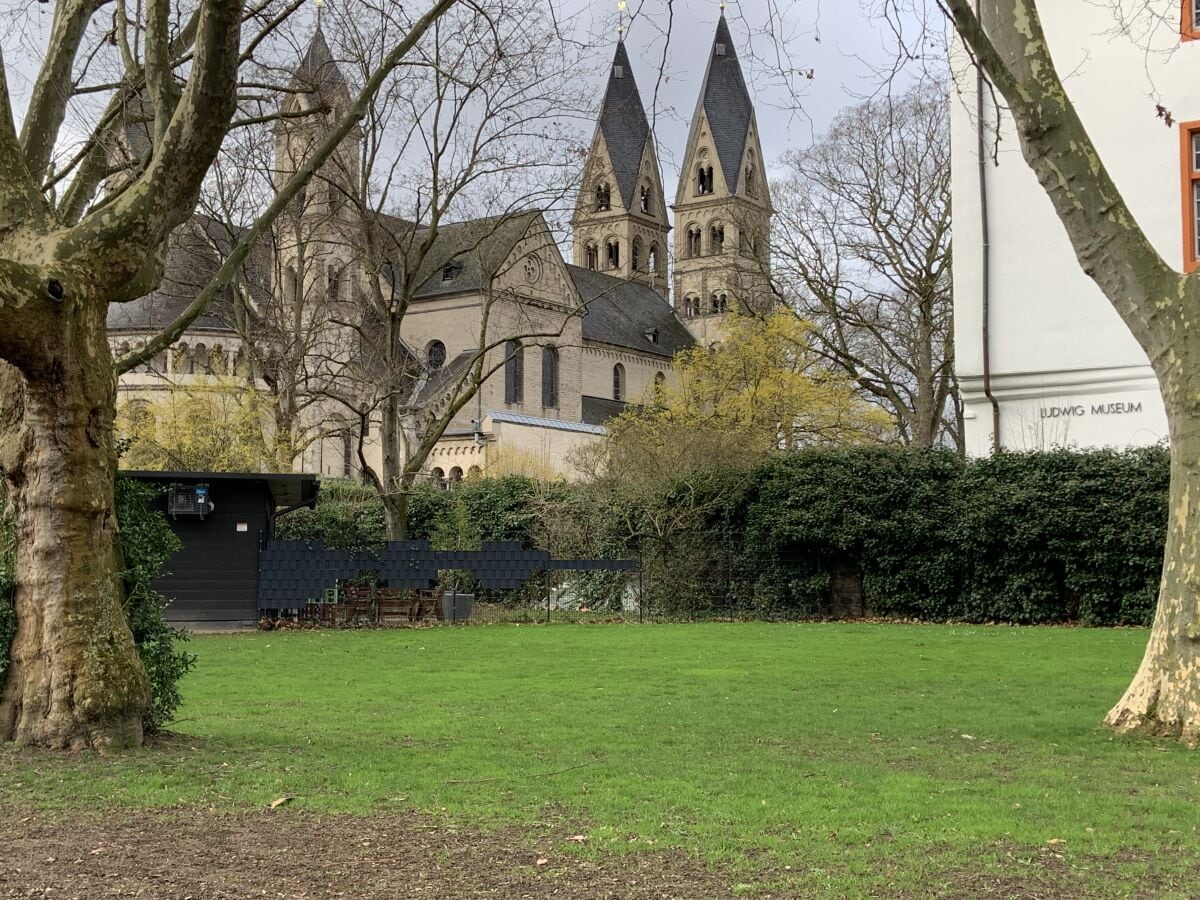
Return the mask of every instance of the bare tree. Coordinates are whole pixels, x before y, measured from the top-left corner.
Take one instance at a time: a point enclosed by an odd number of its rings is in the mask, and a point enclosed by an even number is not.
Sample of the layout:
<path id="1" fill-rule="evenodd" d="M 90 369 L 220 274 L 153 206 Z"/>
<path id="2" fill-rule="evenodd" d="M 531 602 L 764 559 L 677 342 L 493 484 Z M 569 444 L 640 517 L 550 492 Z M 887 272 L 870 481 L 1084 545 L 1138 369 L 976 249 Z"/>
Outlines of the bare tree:
<path id="1" fill-rule="evenodd" d="M 15 593 L 17 629 L 0 704 L 0 737 L 49 747 L 112 747 L 139 743 L 149 687 L 122 610 L 123 591 L 113 498 L 116 460 L 113 441 L 116 383 L 106 332 L 108 306 L 143 296 L 158 285 L 168 233 L 191 216 L 205 175 L 216 158 L 238 104 L 240 72 L 249 72 L 257 48 L 300 3 L 201 0 L 193 5 L 154 0 L 130 8 L 119 0 L 105 16 L 101 0 L 65 0 L 56 5 L 40 66 L 19 129 L 5 69 L 0 62 L 0 464 L 16 530 Z M 257 240 L 359 119 L 371 96 L 432 24 L 456 2 L 438 0 L 385 55 L 342 120 L 329 132 L 308 163 L 294 172 L 178 322 L 115 364 L 118 372 L 142 363 L 170 345 L 234 274 Z M 114 169 L 110 161 L 126 132 L 129 108 L 146 113 L 146 141 Z M 67 112 L 84 116 L 92 110 L 90 134 L 75 152 L 64 149 Z M 97 58 L 104 56 L 117 77 L 92 81 Z M 58 151 L 66 162 L 51 170 Z"/>
<path id="2" fill-rule="evenodd" d="M 383 497 L 389 539 L 405 537 L 408 498 L 436 443 L 518 344 L 522 347 L 559 336 L 582 311 L 566 279 L 534 289 L 534 305 L 514 287 L 517 266 L 530 254 L 540 257 L 551 280 L 561 259 L 545 218 L 561 211 L 578 175 L 577 140 L 568 126 L 572 114 L 584 115 L 589 102 L 580 89 L 577 50 L 564 42 L 551 16 L 535 2 L 506 3 L 495 27 L 482 27 L 480 18 L 454 14 L 437 23 L 414 68 L 377 97 L 363 124 L 357 189 L 344 198 L 359 211 L 352 262 L 360 272 L 356 312 L 343 319 L 342 364 L 330 363 L 337 375 L 310 384 L 313 392 L 341 405 L 357 422 L 360 469 Z M 442 288 L 476 292 L 476 307 L 461 320 L 474 333 L 470 348 L 452 359 L 438 358 L 407 340 L 412 316 Z M 344 22 L 344 42 L 353 64 L 369 68 L 387 22 Z M 383 457 L 377 471 L 364 453 L 365 437 L 375 421 Z"/>
<path id="3" fill-rule="evenodd" d="M 979 90 L 995 89 L 1005 99 L 1025 159 L 1038 178 L 1063 225 L 1080 264 L 1114 306 L 1147 355 L 1162 392 L 1171 441 L 1170 511 L 1164 567 L 1157 609 L 1147 649 L 1136 677 L 1104 721 L 1114 730 L 1174 736 L 1190 746 L 1200 745 L 1200 520 L 1200 419 L 1194 398 L 1200 394 L 1200 366 L 1197 362 L 1196 310 L 1200 309 L 1200 277 L 1179 273 L 1160 256 L 1122 197 L 1065 89 L 1049 49 L 1037 7 L 1033 0 L 994 0 L 978 5 L 970 0 L 937 0 L 986 78 Z"/>
<path id="4" fill-rule="evenodd" d="M 773 188 L 778 216 L 774 249 L 776 279 L 787 303 L 817 326 L 815 350 L 854 379 L 864 394 L 889 412 L 904 443 L 919 447 L 947 444 L 963 451 L 962 410 L 954 374 L 950 226 L 950 159 L 947 84 L 931 78 L 896 96 L 880 96 L 844 110 L 812 148 L 786 156 L 787 176 Z"/>

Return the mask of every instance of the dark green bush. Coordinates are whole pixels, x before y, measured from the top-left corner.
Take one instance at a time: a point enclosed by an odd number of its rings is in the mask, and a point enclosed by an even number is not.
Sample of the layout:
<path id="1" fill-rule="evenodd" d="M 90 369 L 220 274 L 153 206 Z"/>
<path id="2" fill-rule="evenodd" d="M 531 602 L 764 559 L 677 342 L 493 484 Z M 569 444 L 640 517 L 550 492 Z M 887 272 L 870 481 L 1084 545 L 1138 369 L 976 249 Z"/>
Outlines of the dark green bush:
<path id="1" fill-rule="evenodd" d="M 866 612 L 931 620 L 1003 621 L 1025 623 L 1147 624 L 1154 610 L 1165 535 L 1169 458 L 1163 447 L 1126 451 L 1005 453 L 967 461 L 950 452 L 875 448 L 805 450 L 779 456 L 752 470 L 722 470 L 690 475 L 670 484 L 633 486 L 611 483 L 539 485 L 518 477 L 464 483 L 451 493 L 426 486 L 414 492 L 409 513 L 410 534 L 444 547 L 472 547 L 484 540 L 518 540 L 546 548 L 557 557 L 640 558 L 644 606 L 658 614 L 687 616 L 736 615 L 788 618 L 829 614 L 834 581 L 848 573 L 860 578 Z M 383 541 L 382 507 L 370 489 L 340 486 L 325 490 L 315 512 L 290 516 L 289 535 L 321 539 L 331 546 L 373 546 Z M 617 608 L 630 588 L 630 576 L 596 573 L 573 577 L 575 594 L 593 609 Z"/>
<path id="2" fill-rule="evenodd" d="M 177 684 L 194 663 L 195 657 L 178 646 L 187 639 L 186 633 L 167 624 L 162 614 L 168 602 L 150 586 L 167 559 L 181 546 L 161 513 L 150 507 L 156 488 L 130 479 L 119 478 L 116 487 L 117 516 L 121 530 L 121 547 L 125 564 L 126 614 L 140 656 L 150 681 L 152 698 L 143 723 L 146 733 L 154 733 L 170 722 L 181 701 Z M 13 580 L 13 535 L 4 518 L 0 515 L 0 685 L 3 680 L 16 623 L 11 603 Z M 0 494 L 0 511 L 4 504 Z"/>

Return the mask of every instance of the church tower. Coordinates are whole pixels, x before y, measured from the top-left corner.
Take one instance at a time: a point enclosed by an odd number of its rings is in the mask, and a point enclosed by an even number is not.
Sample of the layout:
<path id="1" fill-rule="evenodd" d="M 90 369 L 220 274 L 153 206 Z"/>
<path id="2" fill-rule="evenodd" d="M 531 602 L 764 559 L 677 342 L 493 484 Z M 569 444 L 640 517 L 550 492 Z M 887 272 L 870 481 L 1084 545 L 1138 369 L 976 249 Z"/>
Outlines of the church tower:
<path id="1" fill-rule="evenodd" d="M 654 142 L 623 41 L 618 42 L 573 218 L 573 263 L 580 267 L 602 271 L 613 276 L 642 281 L 667 296 L 667 240 L 670 229 Z"/>
<path id="2" fill-rule="evenodd" d="M 755 113 L 724 14 L 718 22 L 703 85 L 691 124 L 674 208 L 676 228 L 674 275 L 674 301 L 677 311 L 699 342 L 708 345 L 724 336 L 722 324 L 727 314 L 764 312 L 772 304 L 769 280 L 769 234 L 772 211 L 764 169 Z"/>
<path id="3" fill-rule="evenodd" d="M 273 294 L 294 308 L 329 317 L 352 300 L 356 271 L 361 269 L 363 209 L 359 200 L 361 130 L 356 127 L 315 173 L 274 225 Z M 282 187 L 306 161 L 353 104 L 350 88 L 336 62 L 318 20 L 316 31 L 290 80 L 274 135 L 274 183 Z"/>
<path id="4" fill-rule="evenodd" d="M 341 119 L 352 103 L 350 89 L 334 58 L 319 22 L 317 28 L 289 83 L 275 132 L 275 183 L 282 186 L 307 160 L 309 155 L 324 139 L 329 129 Z M 346 214 L 354 216 L 352 200 L 359 189 L 359 157 L 361 130 L 356 127 L 341 145 L 318 170 L 302 193 L 298 203 L 306 219 L 330 221 Z"/>

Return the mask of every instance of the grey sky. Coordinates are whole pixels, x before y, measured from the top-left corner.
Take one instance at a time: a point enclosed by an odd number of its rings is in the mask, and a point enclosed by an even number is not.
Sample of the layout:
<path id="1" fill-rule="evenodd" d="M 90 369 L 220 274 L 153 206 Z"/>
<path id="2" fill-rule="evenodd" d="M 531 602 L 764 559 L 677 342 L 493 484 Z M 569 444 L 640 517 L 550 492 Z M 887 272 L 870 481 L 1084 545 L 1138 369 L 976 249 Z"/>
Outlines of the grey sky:
<path id="1" fill-rule="evenodd" d="M 874 90 L 879 84 L 870 67 L 887 65 L 893 54 L 888 32 L 872 12 L 880 0 L 730 0 L 726 14 L 756 107 L 763 145 L 769 167 L 788 149 L 807 146 L 840 109 Z M 646 108 L 654 124 L 668 197 L 672 199 L 679 165 L 720 11 L 719 0 L 628 0 L 626 42 Z M 48 3 L 9 2 L 0 6 L 0 46 L 4 49 L 17 116 L 22 115 L 31 77 L 38 64 L 51 16 Z M 598 107 L 617 35 L 617 0 L 551 0 L 556 14 L 593 47 L 593 93 Z M 803 91 L 798 105 L 781 84 L 778 72 L 780 47 L 787 50 L 786 64 L 797 70 L 813 70 L 813 79 L 796 78 Z M 778 42 L 765 32 L 776 11 L 775 29 L 786 37 Z M 355 0 L 326 0 L 327 6 L 342 5 L 347 12 Z M 64 138 L 72 134 L 69 118 Z"/>
<path id="2" fill-rule="evenodd" d="M 782 10 L 790 65 L 797 70 L 813 69 L 813 80 L 799 79 L 803 91 L 798 109 L 776 73 L 777 43 L 762 30 L 770 19 L 768 0 L 730 0 L 726 13 L 744 72 L 755 101 L 762 142 L 769 166 L 789 149 L 808 146 L 840 109 L 867 95 L 879 85 L 871 66 L 886 66 L 893 56 L 888 32 L 869 11 L 878 0 L 789 0 L 772 5 Z M 629 0 L 629 8 L 636 13 L 625 38 L 640 90 L 654 125 L 669 199 L 699 92 L 720 9 L 718 0 L 675 0 L 669 45 L 663 67 L 664 30 L 668 19 L 668 0 Z M 587 8 L 595 35 L 609 34 L 606 55 L 611 57 L 617 22 L 616 0 L 604 0 Z M 594 94 L 599 102 L 607 72 L 608 59 L 598 60 Z M 652 106 L 657 82 L 657 104 Z"/>

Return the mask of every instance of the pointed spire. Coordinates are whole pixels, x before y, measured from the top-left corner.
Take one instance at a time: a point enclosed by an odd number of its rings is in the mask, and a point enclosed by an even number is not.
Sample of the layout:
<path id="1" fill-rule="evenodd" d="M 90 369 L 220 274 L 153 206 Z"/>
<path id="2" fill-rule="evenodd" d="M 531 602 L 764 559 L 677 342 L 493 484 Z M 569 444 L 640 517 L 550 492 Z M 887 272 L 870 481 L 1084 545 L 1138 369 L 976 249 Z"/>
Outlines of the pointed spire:
<path id="1" fill-rule="evenodd" d="M 749 129 L 754 113 L 753 106 L 723 11 L 717 26 L 701 98 L 701 104 L 709 123 L 718 158 L 730 193 L 736 192 Z"/>
<path id="2" fill-rule="evenodd" d="M 623 41 L 618 41 L 599 118 L 599 126 L 603 135 L 625 209 L 633 209 L 634 195 L 643 154 L 650 130 Z"/>
<path id="3" fill-rule="evenodd" d="M 292 89 L 303 91 L 314 101 L 319 98 L 331 107 L 348 97 L 348 86 L 334 58 L 319 22 L 303 57 L 295 70 L 291 83 Z"/>

